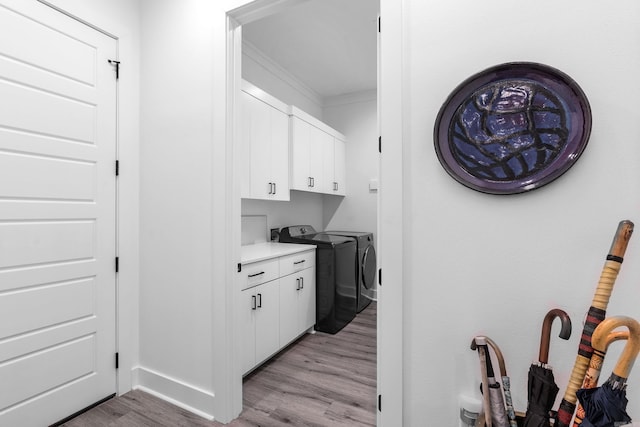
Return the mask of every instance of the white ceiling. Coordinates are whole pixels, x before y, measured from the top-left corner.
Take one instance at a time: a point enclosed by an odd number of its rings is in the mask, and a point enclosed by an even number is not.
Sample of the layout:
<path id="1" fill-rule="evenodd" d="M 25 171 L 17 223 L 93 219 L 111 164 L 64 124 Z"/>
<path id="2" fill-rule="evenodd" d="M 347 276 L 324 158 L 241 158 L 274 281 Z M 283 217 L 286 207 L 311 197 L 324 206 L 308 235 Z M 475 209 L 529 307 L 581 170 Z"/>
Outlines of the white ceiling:
<path id="1" fill-rule="evenodd" d="M 379 0 L 306 0 L 281 12 L 244 25 L 243 30 L 243 38 L 302 82 L 323 97 L 329 97 L 367 90 L 375 89 L 377 84 L 377 19 L 379 8 Z"/>

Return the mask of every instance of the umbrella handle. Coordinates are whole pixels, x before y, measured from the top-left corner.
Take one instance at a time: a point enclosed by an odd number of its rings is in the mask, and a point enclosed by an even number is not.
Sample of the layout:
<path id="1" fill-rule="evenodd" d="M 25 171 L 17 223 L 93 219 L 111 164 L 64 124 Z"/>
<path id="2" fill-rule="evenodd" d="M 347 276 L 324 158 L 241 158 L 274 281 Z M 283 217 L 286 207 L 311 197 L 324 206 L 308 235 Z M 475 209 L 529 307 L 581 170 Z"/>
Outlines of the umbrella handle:
<path id="1" fill-rule="evenodd" d="M 551 309 L 546 315 L 543 322 L 540 344 L 539 355 L 538 359 L 540 363 L 548 364 L 551 328 L 553 320 L 558 316 L 561 320 L 561 330 L 559 334 L 559 337 L 565 340 L 569 339 L 571 335 L 572 327 L 571 321 L 569 315 L 564 311 L 560 309 Z"/>
<path id="2" fill-rule="evenodd" d="M 640 352 L 640 323 L 633 319 L 629 318 L 625 318 L 625 326 L 628 326 L 629 330 L 629 337 L 621 354 L 613 370 L 613 374 L 626 380 L 628 378 L 637 357 Z"/>
<path id="3" fill-rule="evenodd" d="M 576 358 L 563 399 L 558 410 L 554 427 L 568 427 L 576 407 L 577 398 L 576 393 L 583 381 L 593 350 L 591 336 L 597 326 L 605 317 L 606 311 L 616 278 L 619 272 L 628 243 L 633 232 L 634 224 L 628 220 L 624 220 L 619 223 L 596 290 L 587 317 L 583 330 Z"/>
<path id="4" fill-rule="evenodd" d="M 602 274 L 592 301 L 592 306 L 601 310 L 606 310 L 620 267 L 623 262 L 625 252 L 634 229 L 634 223 L 628 220 L 620 221 L 609 252 L 606 258 L 606 262 Z"/>
<path id="5" fill-rule="evenodd" d="M 486 342 L 493 350 L 496 355 L 499 364 L 500 374 L 503 377 L 507 376 L 506 369 L 506 367 L 503 355 L 500 349 L 494 341 L 488 337 L 484 336 L 483 336 L 479 338 L 483 338 Z"/>

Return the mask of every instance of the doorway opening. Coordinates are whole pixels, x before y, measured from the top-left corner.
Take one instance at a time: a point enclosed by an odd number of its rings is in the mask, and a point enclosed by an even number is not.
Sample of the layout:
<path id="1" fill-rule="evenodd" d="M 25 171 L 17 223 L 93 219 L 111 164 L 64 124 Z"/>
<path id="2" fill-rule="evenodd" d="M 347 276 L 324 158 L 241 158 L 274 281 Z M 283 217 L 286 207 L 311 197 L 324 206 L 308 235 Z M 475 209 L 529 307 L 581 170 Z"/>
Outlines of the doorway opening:
<path id="1" fill-rule="evenodd" d="M 291 191 L 291 201 L 287 203 L 249 200 L 242 199 L 239 215 L 264 215 L 266 210 L 274 219 L 267 228 L 303 223 L 296 220 L 296 209 L 305 217 L 304 212 L 312 212 L 320 230 L 331 229 L 370 231 L 375 235 L 378 230 L 377 203 L 378 171 L 377 52 L 378 2 L 351 2 L 348 6 L 342 1 L 316 1 L 310 0 L 302 2 L 274 2 L 270 9 L 268 2 L 257 1 L 229 14 L 235 26 L 229 33 L 233 36 L 227 43 L 233 50 L 228 71 L 233 83 L 232 102 L 234 138 L 234 157 L 238 154 L 237 137 L 240 131 L 238 121 L 240 110 L 238 98 L 242 81 L 246 80 L 287 103 L 301 108 L 347 134 L 347 165 L 352 158 L 361 160 L 350 164 L 352 178 L 347 177 L 347 197 L 315 195 Z M 366 19 L 369 29 L 369 40 L 373 62 L 369 64 L 368 76 L 364 78 L 362 73 L 350 83 L 333 76 L 307 61 L 300 60 L 301 55 L 286 53 L 281 35 L 303 45 L 297 46 L 298 52 L 308 54 L 311 49 L 302 38 L 291 34 L 296 25 L 305 25 L 308 31 L 314 25 L 325 27 L 325 34 L 318 40 L 321 47 L 315 46 L 318 57 L 336 56 L 332 62 L 339 63 L 349 56 L 349 49 L 357 49 L 358 39 L 343 36 L 345 28 L 354 26 L 354 17 L 365 3 L 372 12 Z M 319 14 L 303 10 L 312 10 L 315 4 L 327 9 L 329 22 L 320 23 Z M 306 25 L 291 17 L 299 12 L 302 17 L 305 13 L 312 18 Z M 366 210 L 368 223 L 357 212 L 363 204 L 371 206 Z M 240 181 L 238 162 L 234 161 L 234 181 Z M 343 49 L 341 54 L 330 41 L 331 36 L 338 38 L 334 42 Z M 304 70 L 312 69 L 306 77 L 291 69 Z M 317 90 L 312 87 L 314 81 L 321 81 Z M 354 75 L 360 71 L 352 69 Z M 360 163 L 356 169 L 353 163 Z M 280 27 L 284 31 L 274 31 Z"/>

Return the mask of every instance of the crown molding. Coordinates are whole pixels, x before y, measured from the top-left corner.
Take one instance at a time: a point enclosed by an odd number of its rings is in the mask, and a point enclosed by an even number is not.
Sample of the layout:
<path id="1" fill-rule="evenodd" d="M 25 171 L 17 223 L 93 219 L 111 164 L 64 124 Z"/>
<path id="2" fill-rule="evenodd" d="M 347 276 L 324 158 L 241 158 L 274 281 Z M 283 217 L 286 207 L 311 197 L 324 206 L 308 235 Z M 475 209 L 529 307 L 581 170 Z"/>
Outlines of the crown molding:
<path id="1" fill-rule="evenodd" d="M 369 102 L 375 102 L 377 99 L 377 89 L 371 89 L 367 90 L 339 95 L 324 98 L 323 108 L 332 107 L 351 104 Z"/>
<path id="2" fill-rule="evenodd" d="M 254 45 L 243 39 L 242 46 L 242 52 L 261 66 L 268 72 L 288 85 L 322 109 L 324 105 L 324 98 L 314 90 L 305 84 L 292 74 L 265 54 Z"/>

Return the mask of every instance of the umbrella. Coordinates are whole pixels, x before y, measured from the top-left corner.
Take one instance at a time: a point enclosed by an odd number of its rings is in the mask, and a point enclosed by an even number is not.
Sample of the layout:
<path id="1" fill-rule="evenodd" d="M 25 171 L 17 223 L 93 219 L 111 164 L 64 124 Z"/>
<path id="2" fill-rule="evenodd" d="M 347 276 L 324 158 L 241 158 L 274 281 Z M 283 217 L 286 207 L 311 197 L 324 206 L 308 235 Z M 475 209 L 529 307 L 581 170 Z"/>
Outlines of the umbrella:
<path id="1" fill-rule="evenodd" d="M 510 427 L 509 421 L 506 413 L 504 399 L 500 385 L 496 380 L 490 356 L 486 337 L 479 336 L 474 338 L 471 344 L 471 349 L 474 350 L 478 349 L 481 361 L 481 368 L 483 375 L 483 382 L 484 408 L 487 427 Z"/>
<path id="2" fill-rule="evenodd" d="M 624 254 L 633 231 L 634 224 L 630 221 L 624 220 L 619 223 L 608 255 L 604 266 L 584 325 L 576 359 L 567 387 L 555 419 L 554 427 L 569 427 L 577 402 L 576 392 L 582 384 L 593 350 L 591 343 L 591 337 L 594 330 L 605 317 L 610 296 L 622 263 Z"/>
<path id="3" fill-rule="evenodd" d="M 627 423 L 631 421 L 631 417 L 627 414 L 626 407 L 628 402 L 624 388 L 616 388 L 608 380 L 602 387 L 591 389 L 580 389 L 577 393 L 579 400 L 583 406 L 586 414 L 581 426 L 586 427 L 614 427 L 623 423 Z"/>
<path id="4" fill-rule="evenodd" d="M 516 416 L 512 401 L 512 397 L 510 389 L 510 379 L 506 371 L 506 367 L 503 355 L 500 349 L 495 342 L 488 337 L 483 337 L 492 348 L 498 360 L 502 384 L 503 385 L 504 399 L 506 406 L 506 410 L 510 427 L 517 427 Z"/>
<path id="5" fill-rule="evenodd" d="M 625 410 L 626 406 L 626 396 L 624 396 L 624 387 L 614 389 L 610 384 L 611 380 L 604 384 L 601 391 L 595 391 L 602 366 L 608 347 L 614 340 L 627 339 L 628 341 L 612 376 L 617 375 L 616 381 L 622 377 L 625 383 L 640 348 L 640 324 L 632 318 L 624 316 L 606 318 L 594 331 L 592 339 L 593 353 L 582 389 L 577 392 L 580 403 L 577 409 L 574 421 L 574 427 L 590 425 L 583 422 L 588 416 L 592 425 L 596 421 L 595 414 L 603 412 L 594 410 L 594 402 L 611 402 L 605 414 L 613 420 L 628 422 Z M 628 331 L 613 332 L 613 330 L 622 326 L 627 327 Z M 606 418 L 597 418 L 599 423 L 606 423 Z M 591 407 L 582 406 L 582 402 L 586 400 Z"/>
<path id="6" fill-rule="evenodd" d="M 486 345 L 476 345 L 475 338 L 470 346 L 473 351 L 477 348 L 480 360 L 482 383 L 482 390 L 488 390 L 489 388 L 487 369 L 487 365 L 488 349 Z M 483 393 L 483 407 L 478 417 L 476 426 L 481 427 L 483 426 L 488 427 L 492 427 L 491 404 L 489 393 Z M 482 420 L 484 417 L 484 423 Z"/>
<path id="7" fill-rule="evenodd" d="M 572 329 L 571 321 L 567 313 L 559 309 L 553 309 L 548 312 L 544 318 L 541 335 L 538 362 L 531 365 L 528 376 L 528 404 L 523 427 L 549 427 L 550 423 L 550 411 L 553 406 L 559 389 L 555 382 L 553 372 L 548 364 L 551 328 L 553 320 L 559 316 L 561 320 L 561 330 L 558 336 L 565 340 L 569 339 Z"/>

